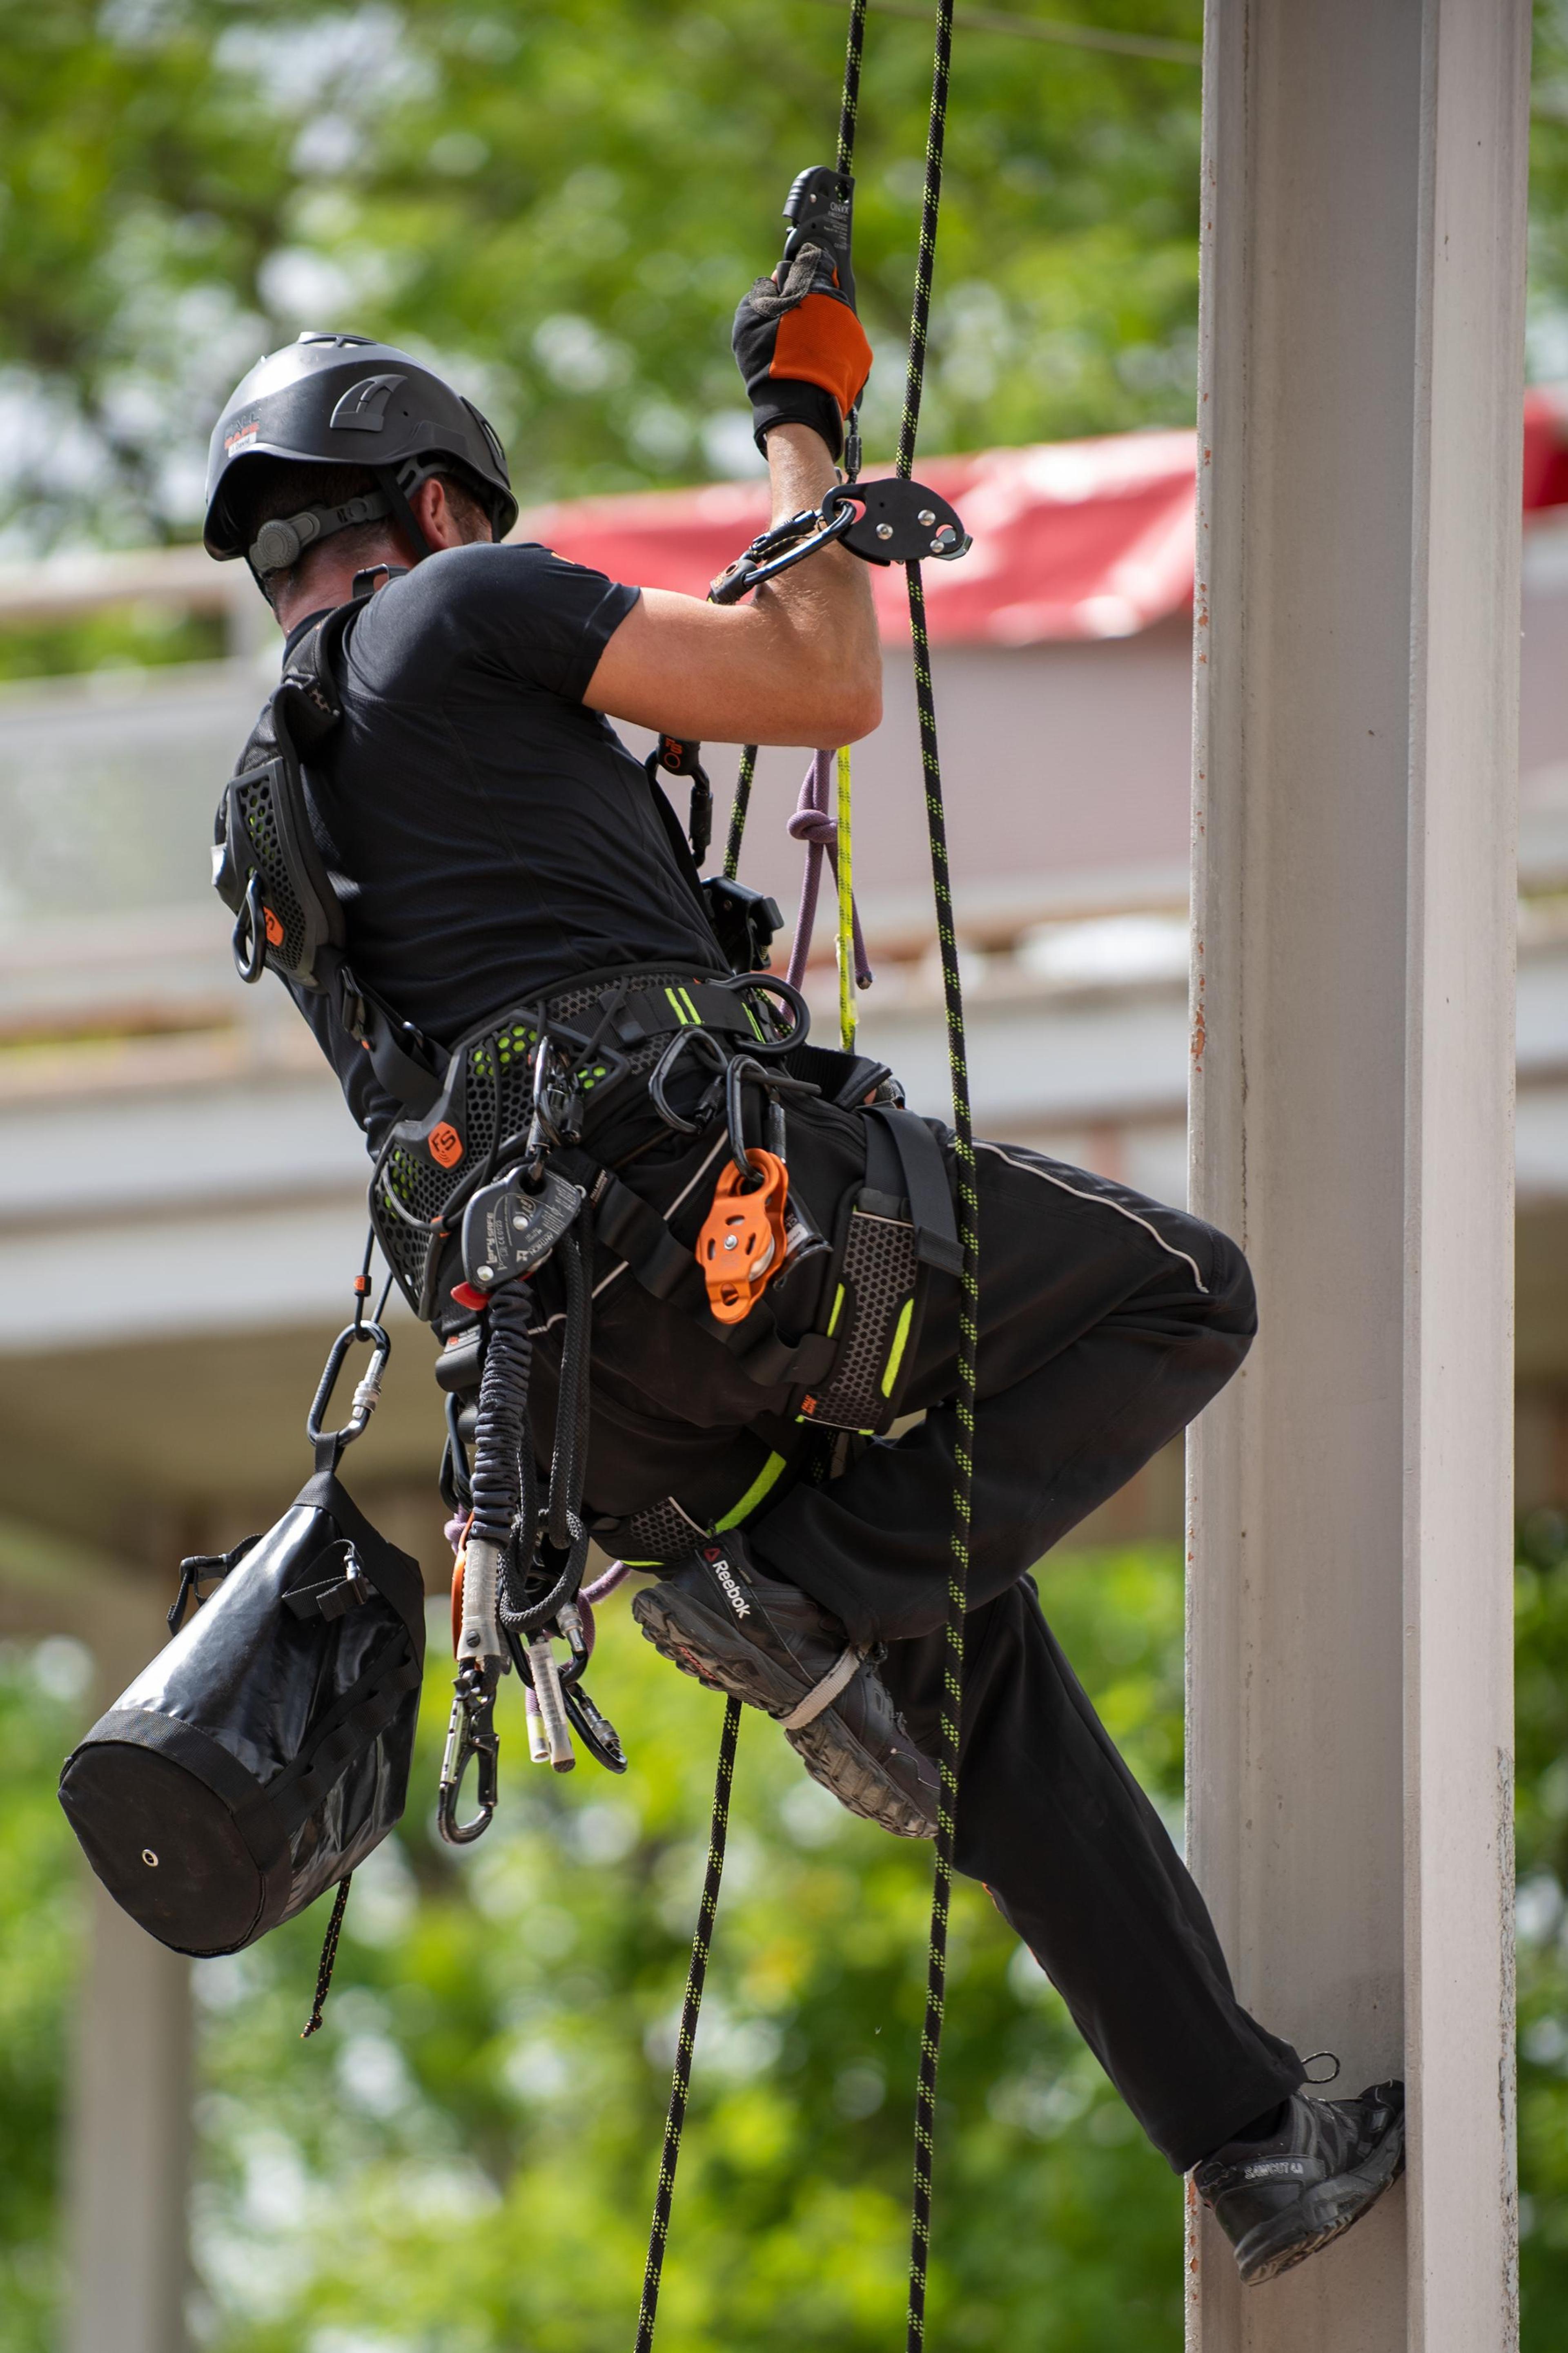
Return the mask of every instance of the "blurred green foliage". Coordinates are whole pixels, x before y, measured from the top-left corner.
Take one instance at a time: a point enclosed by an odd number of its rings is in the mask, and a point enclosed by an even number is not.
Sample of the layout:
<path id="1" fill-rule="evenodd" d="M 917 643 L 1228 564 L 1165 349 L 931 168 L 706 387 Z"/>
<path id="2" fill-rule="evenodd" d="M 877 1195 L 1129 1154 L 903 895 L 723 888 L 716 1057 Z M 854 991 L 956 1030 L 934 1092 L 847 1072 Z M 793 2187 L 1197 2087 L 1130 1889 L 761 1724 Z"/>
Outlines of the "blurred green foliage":
<path id="1" fill-rule="evenodd" d="M 0 681 L 14 681 L 80 671 L 109 671 L 222 659 L 228 647 L 221 617 L 181 612 L 168 607 L 132 603 L 73 619 L 0 629 Z"/>
<path id="2" fill-rule="evenodd" d="M 618 1781 L 585 1764 L 565 1782 L 528 1767 L 515 1692 L 503 1700 L 503 1814 L 480 1846 L 456 1857 L 435 1839 L 430 1811 L 451 1666 L 434 1657 L 409 1819 L 355 1882 L 324 2033 L 302 2046 L 325 1905 L 238 1957 L 195 1966 L 203 2052 L 195 2228 L 203 2341 L 232 2353 L 625 2353 L 635 2321 L 669 2063 L 701 1869 L 721 1708 L 638 1640 L 623 1600 L 606 1610 L 595 1694 L 622 1726 L 634 1765 Z M 807 1779 L 774 1729 L 749 1713 L 660 2324 L 665 2353 L 791 2353 L 803 2337 L 859 2353 L 899 2342 L 906 2263 L 913 2073 L 922 2000 L 930 1856 L 848 1818 Z M 1046 1982 L 975 1886 L 963 1885 L 955 1913 L 950 2033 L 943 2058 L 932 2329 L 942 2344 L 1042 2353 L 1173 2353 L 1181 2336 L 1181 2186 L 1143 2143 Z M 0 2341 L 22 2353 L 55 2348 L 51 2176 L 79 1875 L 51 1785 L 79 1718 L 11 1651 L 0 1674 L 0 1804 L 9 1869 L 0 1886 L 5 2098 L 0 2104 Z M 1180 1787 L 1180 1569 L 1173 1552 L 1144 1550 L 1068 1560 L 1043 1580 L 1054 1622 L 1149 1788 L 1173 1810 Z"/>
<path id="3" fill-rule="evenodd" d="M 58 2242 L 67 2010 L 78 1974 L 84 1893 L 68 1831 L 54 1795 L 59 1766 L 79 1726 L 87 1655 L 74 1643 L 53 1640 L 32 1647 L 0 1641 L 0 2339 L 8 2353 L 56 2353 L 61 2281 Z"/>
<path id="4" fill-rule="evenodd" d="M 1521 2200 L 1521 2285 L 1525 2345 L 1543 2350 L 1568 2337 L 1568 1516 L 1556 1512 L 1535 1514 L 1523 1529 L 1517 1580 L 1516 1697 L 1520 2163 Z"/>
<path id="5" fill-rule="evenodd" d="M 807 0 L 369 0 L 335 9 L 292 0 L 0 0 L 0 372 L 16 416 L 1 488 L 15 538 L 124 540 L 191 533 L 205 436 L 223 395 L 251 359 L 309 325 L 349 324 L 438 356 L 495 415 L 525 497 L 704 478 L 741 461 L 748 438 L 726 331 L 738 295 L 777 256 L 783 196 L 796 168 L 833 155 L 845 16 Z M 1199 75 L 1194 67 L 975 32 L 958 42 L 926 429 L 928 447 L 1020 440 L 1191 418 L 1195 320 Z M 871 16 L 858 153 L 858 261 L 864 311 L 881 354 L 868 413 L 871 443 L 890 446 L 899 408 L 929 92 L 930 33 L 918 23 Z M 1070 16 L 1106 26 L 1197 38 L 1202 0 L 1075 0 Z"/>
<path id="6" fill-rule="evenodd" d="M 672 2042 L 701 1870 L 721 1705 L 654 1657 L 618 1603 L 607 1609 L 594 1684 L 634 1757 L 621 1781 L 584 1766 L 567 1782 L 528 1767 L 514 1692 L 503 1700 L 503 1811 L 484 1842 L 456 1857 L 434 1838 L 430 1810 L 450 1668 L 433 1657 L 409 1819 L 355 1882 L 323 2035 L 302 2046 L 326 1905 L 234 1959 L 196 1965 L 202 2054 L 195 2234 L 202 2343 L 234 2353 L 625 2353 L 635 2317 Z M 892 1841 L 845 1815 L 806 1779 L 773 1729 L 749 1713 L 660 2324 L 664 2353 L 791 2353 L 803 2337 L 859 2353 L 899 2342 L 907 2239 L 911 2095 L 922 1987 L 930 1851 Z M 1044 1979 L 976 1888 L 963 1883 L 955 1914 L 952 2000 L 942 2071 L 932 2341 L 984 2353 L 1175 2353 L 1181 2340 L 1180 2186 L 1146 2147 Z M 56 2353 L 61 2050 L 74 1976 L 82 1883 L 52 1782 L 80 1719 L 67 1643 L 0 1650 L 0 2339 L 10 2353 Z M 1521 2259 L 1525 2353 L 1555 2353 L 1568 2325 L 1568 1518 L 1542 1514 L 1524 1530 L 1518 1582 Z M 1173 1821 L 1181 1790 L 1181 1562 L 1174 1546 L 1053 1559 L 1039 1579 L 1051 1621 L 1144 1784 Z"/>
<path id="7" fill-rule="evenodd" d="M 294 2353 L 302 2344 L 414 2353 L 624 2353 L 635 2323 L 669 2064 L 703 1861 L 721 1704 L 673 1672 L 638 1639 L 622 1601 L 610 1607 L 594 1689 L 626 1736 L 633 1770 L 616 1781 L 585 1765 L 566 1783 L 527 1767 L 516 1693 L 507 1692 L 502 1817 L 479 1847 L 455 1857 L 434 1839 L 429 1807 L 449 1693 L 449 1662 L 433 1662 L 411 1816 L 352 1896 L 325 2035 L 300 2051 L 322 1920 L 315 1915 L 238 1958 L 197 1968 L 208 2027 L 199 2253 L 224 2353 Z M 906 2257 L 913 2074 L 922 2003 L 931 1856 L 849 1818 L 807 1779 L 773 1727 L 748 1715 L 659 2329 L 666 2353 L 790 2353 L 802 2340 L 867 2353 L 900 2339 Z M 1041 1976 L 976 1887 L 965 1885 L 956 1911 L 950 2037 L 944 2054 L 933 2331 L 955 2348 L 1169 2353 L 1181 2337 L 1181 2187 L 1146 2147 Z M 1051 1573 L 1057 1620 L 1153 1788 L 1179 1803 L 1179 1586 L 1165 1556 L 1131 1552 Z"/>
<path id="8" fill-rule="evenodd" d="M 751 463 L 745 416 L 727 352 L 727 322 L 740 291 L 777 252 L 781 196 L 798 164 L 833 151 L 843 15 L 817 0 L 0 0 L 0 548 L 193 536 L 206 435 L 226 392 L 254 358 L 310 325 L 343 324 L 395 339 L 451 370 L 495 417 L 525 499 L 704 479 Z M 1196 327 L 1199 76 L 1194 67 L 962 27 L 957 41 L 925 424 L 927 448 L 1014 442 L 1191 419 Z M 872 13 L 858 148 L 858 252 L 863 308 L 880 354 L 868 398 L 869 443 L 891 447 L 918 217 L 930 58 L 924 26 Z M 1538 0 L 1531 239 L 1531 341 L 1536 375 L 1568 376 L 1568 0 Z M 1197 40 L 1202 0 L 1075 0 L 1059 13 L 1088 25 Z"/>

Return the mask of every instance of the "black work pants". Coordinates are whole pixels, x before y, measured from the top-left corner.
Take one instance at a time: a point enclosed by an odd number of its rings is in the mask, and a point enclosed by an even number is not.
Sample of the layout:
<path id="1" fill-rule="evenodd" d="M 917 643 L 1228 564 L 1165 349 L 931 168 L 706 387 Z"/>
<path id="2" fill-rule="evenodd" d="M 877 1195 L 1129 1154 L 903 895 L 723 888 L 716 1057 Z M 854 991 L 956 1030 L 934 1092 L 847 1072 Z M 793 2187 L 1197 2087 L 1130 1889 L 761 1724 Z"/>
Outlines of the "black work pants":
<path id="1" fill-rule="evenodd" d="M 956 1863 L 986 1886 L 1062 1995 L 1078 2026 L 1154 2144 L 1182 2171 L 1300 2084 L 1300 2060 L 1240 2009 L 1205 1905 L 1154 1810 L 1119 1756 L 1045 1623 L 1027 1570 L 1199 1412 L 1242 1362 L 1256 1325 L 1252 1284 L 1240 1251 L 1215 1229 L 1111 1183 L 1018 1146 L 982 1144 L 977 1153 L 981 1267 L 979 1383 Z M 885 1672 L 913 1734 L 935 1750 L 952 1519 L 958 1284 L 942 1276 L 930 1296 L 903 1403 L 924 1417 L 894 1443 L 875 1445 L 830 1485 L 797 1485 L 746 1529 L 759 1561 L 812 1595 L 859 1640 L 889 1643 Z M 614 1467 L 630 1463 L 663 1429 L 656 1458 L 667 1466 L 719 1440 L 723 1384 L 712 1349 L 621 1292 L 611 1381 L 619 1385 Z M 828 1230 L 852 1124 L 824 1114 L 792 1128 L 792 1176 Z"/>

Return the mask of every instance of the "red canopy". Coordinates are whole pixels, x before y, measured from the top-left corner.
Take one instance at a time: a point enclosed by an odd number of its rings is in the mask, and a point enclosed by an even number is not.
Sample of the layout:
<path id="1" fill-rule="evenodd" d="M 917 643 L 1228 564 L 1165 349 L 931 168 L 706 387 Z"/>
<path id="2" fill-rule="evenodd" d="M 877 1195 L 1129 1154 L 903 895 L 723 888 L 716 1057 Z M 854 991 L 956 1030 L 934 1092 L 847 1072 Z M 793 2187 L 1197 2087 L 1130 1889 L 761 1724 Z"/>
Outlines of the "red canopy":
<path id="1" fill-rule="evenodd" d="M 1195 436 L 1186 431 L 1152 431 L 921 461 L 919 475 L 956 505 L 974 540 L 970 554 L 956 564 L 928 563 L 924 575 L 931 635 L 935 641 L 1007 644 L 1129 636 L 1190 605 L 1194 577 Z M 515 535 L 543 541 L 563 554 L 622 580 L 699 595 L 769 520 L 766 485 L 756 481 L 557 503 L 524 513 Z M 1563 395 L 1532 389 L 1525 400 L 1523 501 L 1526 512 L 1568 501 L 1568 428 Z M 903 635 L 906 611 L 901 572 L 894 567 L 873 575 L 882 624 L 890 638 Z"/>

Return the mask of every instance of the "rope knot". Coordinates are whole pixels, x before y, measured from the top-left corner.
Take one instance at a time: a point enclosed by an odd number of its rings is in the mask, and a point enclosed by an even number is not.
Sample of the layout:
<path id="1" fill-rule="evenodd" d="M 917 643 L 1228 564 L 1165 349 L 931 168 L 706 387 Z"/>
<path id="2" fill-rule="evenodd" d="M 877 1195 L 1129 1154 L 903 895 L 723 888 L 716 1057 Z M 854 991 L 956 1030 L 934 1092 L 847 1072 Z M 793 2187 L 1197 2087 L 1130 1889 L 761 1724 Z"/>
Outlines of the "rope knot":
<path id="1" fill-rule="evenodd" d="M 835 814 L 812 807 L 801 807 L 792 813 L 787 821 L 787 832 L 793 839 L 837 850 L 838 831 L 837 819 Z"/>

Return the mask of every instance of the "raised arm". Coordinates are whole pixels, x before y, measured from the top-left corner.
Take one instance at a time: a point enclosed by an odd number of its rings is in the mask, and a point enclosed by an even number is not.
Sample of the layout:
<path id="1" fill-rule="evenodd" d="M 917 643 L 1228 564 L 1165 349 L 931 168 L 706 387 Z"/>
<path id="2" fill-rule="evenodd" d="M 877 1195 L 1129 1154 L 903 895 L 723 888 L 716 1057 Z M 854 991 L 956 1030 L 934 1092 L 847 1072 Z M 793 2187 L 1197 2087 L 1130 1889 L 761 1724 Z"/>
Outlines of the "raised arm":
<path id="1" fill-rule="evenodd" d="M 881 714 L 880 652 L 867 565 L 837 544 L 823 550 L 763 587 L 749 605 L 723 608 L 665 591 L 647 590 L 605 648 L 584 699 L 610 715 L 680 737 L 834 747 L 875 729 Z M 774 274 L 756 281 L 737 309 L 731 343 L 752 405 L 756 440 L 768 458 L 774 522 L 817 506 L 834 480 L 847 422 L 867 382 L 872 353 L 855 311 L 850 230 L 851 184 L 825 166 L 798 176 L 784 211 L 793 229 Z"/>
<path id="2" fill-rule="evenodd" d="M 610 716 L 678 736 L 831 748 L 871 733 L 881 716 L 881 659 L 868 565 L 835 544 L 764 586 L 747 605 L 722 607 L 665 590 L 647 589 L 605 648 L 584 699 Z M 837 477 L 834 463 L 819 433 L 806 424 L 782 422 L 769 427 L 766 443 L 775 520 L 817 505 Z"/>

